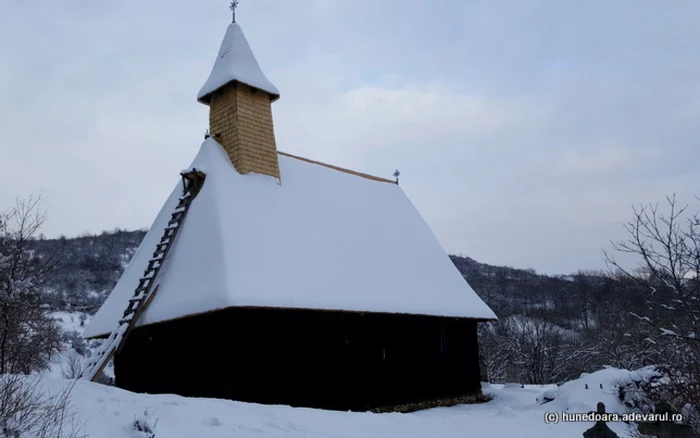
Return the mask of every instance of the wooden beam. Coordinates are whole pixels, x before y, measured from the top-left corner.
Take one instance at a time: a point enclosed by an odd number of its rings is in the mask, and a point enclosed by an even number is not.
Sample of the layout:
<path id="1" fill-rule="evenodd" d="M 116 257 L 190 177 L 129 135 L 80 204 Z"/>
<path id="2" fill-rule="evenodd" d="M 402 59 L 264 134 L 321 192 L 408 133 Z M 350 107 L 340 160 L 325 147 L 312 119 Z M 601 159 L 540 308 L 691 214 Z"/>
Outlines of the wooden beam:
<path id="1" fill-rule="evenodd" d="M 284 152 L 278 150 L 278 155 L 286 156 L 292 158 L 296 159 L 310 163 L 320 165 L 337 171 L 362 177 L 368 179 L 376 181 L 394 184 L 398 184 L 396 181 L 359 172 L 325 163 L 294 155 Z"/>

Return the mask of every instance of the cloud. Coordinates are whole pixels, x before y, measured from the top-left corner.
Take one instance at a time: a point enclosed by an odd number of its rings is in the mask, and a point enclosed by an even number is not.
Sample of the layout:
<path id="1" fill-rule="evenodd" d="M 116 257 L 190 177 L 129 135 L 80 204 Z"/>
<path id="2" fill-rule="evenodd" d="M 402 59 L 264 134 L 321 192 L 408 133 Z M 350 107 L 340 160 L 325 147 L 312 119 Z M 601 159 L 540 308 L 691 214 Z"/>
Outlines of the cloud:
<path id="1" fill-rule="evenodd" d="M 599 144 L 594 146 L 599 150 L 587 151 L 567 150 L 559 163 L 559 172 L 571 175 L 582 174 L 599 175 L 624 172 L 631 170 L 641 170 L 642 167 L 646 168 L 654 159 L 658 159 L 660 154 L 658 150 L 641 148 L 626 147 L 622 147 L 611 144 Z"/>

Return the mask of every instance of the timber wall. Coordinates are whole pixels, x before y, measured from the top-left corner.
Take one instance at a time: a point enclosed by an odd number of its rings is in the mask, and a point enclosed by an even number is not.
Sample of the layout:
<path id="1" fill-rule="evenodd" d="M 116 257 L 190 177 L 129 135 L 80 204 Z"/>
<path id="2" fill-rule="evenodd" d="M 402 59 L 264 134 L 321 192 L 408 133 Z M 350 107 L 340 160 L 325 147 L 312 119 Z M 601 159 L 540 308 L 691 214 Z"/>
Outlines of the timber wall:
<path id="1" fill-rule="evenodd" d="M 173 393 L 185 396 L 224 398 L 249 402 L 344 410 L 366 410 L 449 399 L 481 394 L 475 321 L 421 316 L 280 309 L 234 308 L 135 329 L 115 362 L 116 386 L 136 392 Z"/>

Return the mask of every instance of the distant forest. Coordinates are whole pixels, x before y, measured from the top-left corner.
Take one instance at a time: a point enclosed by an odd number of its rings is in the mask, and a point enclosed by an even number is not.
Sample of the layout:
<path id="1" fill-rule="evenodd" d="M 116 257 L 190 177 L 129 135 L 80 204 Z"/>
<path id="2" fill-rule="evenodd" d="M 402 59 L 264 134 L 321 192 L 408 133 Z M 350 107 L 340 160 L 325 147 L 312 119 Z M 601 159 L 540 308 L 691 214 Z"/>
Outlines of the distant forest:
<path id="1" fill-rule="evenodd" d="M 105 301 L 146 234 L 146 230 L 128 231 L 116 229 L 110 232 L 106 231 L 98 235 L 84 234 L 78 237 L 69 238 L 62 236 L 56 239 L 47 239 L 41 236 L 31 242 L 33 249 L 41 256 L 57 260 L 58 264 L 45 278 L 44 285 L 47 301 L 52 310 L 64 310 L 81 311 L 93 315 Z"/>

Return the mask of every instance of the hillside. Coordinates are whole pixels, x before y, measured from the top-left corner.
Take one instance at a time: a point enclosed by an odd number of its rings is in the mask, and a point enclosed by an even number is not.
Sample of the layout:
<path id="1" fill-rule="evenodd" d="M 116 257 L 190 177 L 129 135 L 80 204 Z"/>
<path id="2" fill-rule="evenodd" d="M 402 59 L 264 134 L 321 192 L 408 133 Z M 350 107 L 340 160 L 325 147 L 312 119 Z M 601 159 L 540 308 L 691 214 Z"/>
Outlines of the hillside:
<path id="1" fill-rule="evenodd" d="M 63 236 L 57 239 L 38 238 L 32 242 L 33 249 L 45 257 L 50 257 L 57 261 L 57 267 L 46 277 L 45 290 L 48 296 L 48 302 L 53 311 L 72 310 L 80 310 L 93 315 L 111 291 L 145 235 L 145 230 L 127 231 L 117 229 L 110 232 L 104 232 L 98 235 L 85 235 L 69 238 Z"/>

